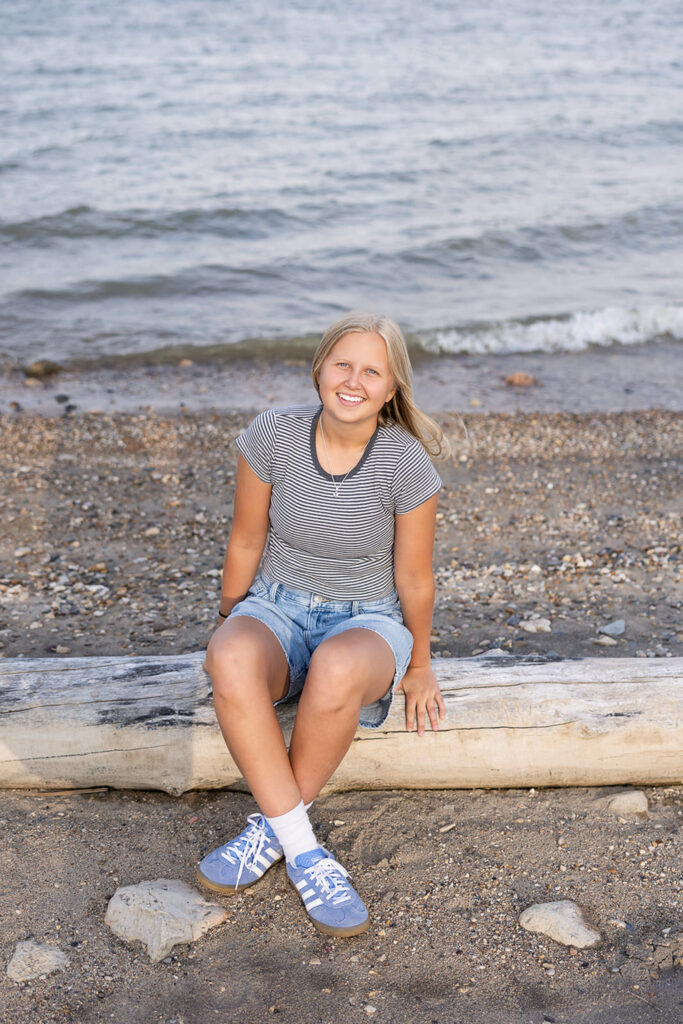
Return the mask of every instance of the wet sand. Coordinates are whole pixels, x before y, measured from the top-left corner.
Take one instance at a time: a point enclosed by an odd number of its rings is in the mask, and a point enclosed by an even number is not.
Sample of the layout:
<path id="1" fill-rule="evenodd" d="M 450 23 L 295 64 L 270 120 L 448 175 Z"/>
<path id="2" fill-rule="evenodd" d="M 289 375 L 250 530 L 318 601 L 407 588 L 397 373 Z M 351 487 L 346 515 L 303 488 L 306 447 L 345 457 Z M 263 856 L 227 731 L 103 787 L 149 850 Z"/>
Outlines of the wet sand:
<path id="1" fill-rule="evenodd" d="M 106 929 L 102 916 L 116 887 L 162 876 L 193 882 L 197 859 L 239 829 L 253 805 L 247 796 L 226 792 L 187 794 L 180 799 L 144 792 L 50 795 L 9 792 L 0 795 L 0 855 L 6 871 L 0 894 L 0 944 L 5 965 L 22 938 L 57 944 L 72 957 L 66 972 L 19 985 L 3 980 L 0 1020 L 21 1024 L 67 1020 L 192 1024 L 281 1020 L 298 1024 L 360 1020 L 449 1024 L 634 1024 L 678 1021 L 683 1000 L 681 953 L 680 837 L 683 787 L 649 788 L 650 818 L 622 822 L 606 810 L 607 790 L 392 792 L 335 794 L 317 801 L 312 816 L 321 837 L 348 866 L 371 911 L 373 927 L 357 940 L 325 940 L 307 922 L 280 866 L 242 896 L 218 899 L 231 911 L 227 922 L 153 966 L 139 947 L 128 947 Z M 465 414 L 469 441 L 460 440 L 458 415 L 438 414 L 456 443 L 456 458 L 444 465 L 435 557 L 438 587 L 434 655 L 462 656 L 495 645 L 514 651 L 575 656 L 681 655 L 679 481 L 676 474 L 683 432 L 680 415 L 660 412 Z M 0 417 L 1 485 L 0 654 L 9 657 L 181 652 L 203 648 L 215 624 L 222 558 L 230 520 L 236 454 L 230 438 L 250 419 L 245 412 L 82 414 L 77 410 L 53 419 L 16 412 Z M 581 902 L 604 934 L 600 948 L 574 951 L 520 929 L 517 916 L 530 903 L 564 898 Z M 627 630 L 613 647 L 596 646 L 597 627 L 623 617 Z M 551 620 L 551 632 L 530 634 L 520 626 L 534 611 Z"/>
<path id="2" fill-rule="evenodd" d="M 422 355 L 415 360 L 415 393 L 420 407 L 436 412 L 522 413 L 539 412 L 621 412 L 655 408 L 682 412 L 683 397 L 675 367 L 681 364 L 681 342 L 663 340 L 642 345 L 597 347 L 573 353 L 530 353 L 502 356 L 465 355 L 435 358 Z M 45 380 L 27 379 L 22 371 L 0 373 L 0 412 L 13 412 L 19 405 L 25 412 L 51 416 L 75 413 L 157 412 L 162 413 L 260 411 L 263 407 L 315 401 L 307 359 L 232 359 L 218 363 L 168 362 L 154 365 L 136 360 L 121 361 L 118 365 L 69 369 Z M 505 380 L 517 371 L 531 376 L 536 383 L 526 388 L 507 387 Z"/>

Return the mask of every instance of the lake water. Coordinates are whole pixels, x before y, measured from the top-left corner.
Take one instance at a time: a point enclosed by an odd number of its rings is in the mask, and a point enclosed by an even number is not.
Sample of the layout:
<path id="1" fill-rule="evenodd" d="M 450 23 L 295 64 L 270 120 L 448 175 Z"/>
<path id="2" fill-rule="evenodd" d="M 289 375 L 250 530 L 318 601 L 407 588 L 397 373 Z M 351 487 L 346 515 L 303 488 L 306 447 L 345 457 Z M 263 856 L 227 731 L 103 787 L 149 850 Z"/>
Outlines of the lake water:
<path id="1" fill-rule="evenodd" d="M 156 360 L 306 353 L 323 327 L 351 307 L 385 311 L 403 324 L 413 345 L 435 355 L 567 351 L 683 339 L 683 6 L 673 0 L 581 0 L 561 6 L 537 0 L 496 0 L 487 4 L 433 0 L 294 0 L 278 5 L 268 0 L 4 0 L 0 14 L 0 364 L 11 368 L 41 356 L 92 367 L 125 357 Z"/>

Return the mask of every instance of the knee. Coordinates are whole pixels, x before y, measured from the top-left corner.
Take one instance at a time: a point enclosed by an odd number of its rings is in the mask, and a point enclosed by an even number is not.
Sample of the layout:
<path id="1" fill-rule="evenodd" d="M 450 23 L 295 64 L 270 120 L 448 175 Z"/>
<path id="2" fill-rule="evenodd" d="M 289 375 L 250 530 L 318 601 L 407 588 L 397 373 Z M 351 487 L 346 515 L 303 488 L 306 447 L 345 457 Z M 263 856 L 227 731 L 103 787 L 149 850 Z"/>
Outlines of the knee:
<path id="1" fill-rule="evenodd" d="M 243 638 L 233 637 L 224 638 L 215 633 L 208 646 L 205 657 L 204 666 L 211 680 L 214 697 L 232 700 L 238 700 L 247 693 L 257 671 L 257 662 L 252 645 Z"/>
<path id="2" fill-rule="evenodd" d="M 348 707 L 350 703 L 359 702 L 360 698 L 359 688 L 356 684 L 357 674 L 353 657 L 348 650 L 337 650 L 335 645 L 329 642 L 326 649 L 318 648 L 312 656 L 306 683 L 310 699 L 315 699 L 329 711 L 336 711 Z"/>

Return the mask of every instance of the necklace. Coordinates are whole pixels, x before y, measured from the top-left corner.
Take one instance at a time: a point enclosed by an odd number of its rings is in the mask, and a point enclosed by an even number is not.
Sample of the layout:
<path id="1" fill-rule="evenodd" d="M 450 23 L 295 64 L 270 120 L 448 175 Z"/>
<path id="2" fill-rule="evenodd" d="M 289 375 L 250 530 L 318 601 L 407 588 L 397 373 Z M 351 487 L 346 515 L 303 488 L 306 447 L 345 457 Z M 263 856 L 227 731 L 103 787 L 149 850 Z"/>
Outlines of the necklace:
<path id="1" fill-rule="evenodd" d="M 328 465 L 329 473 L 332 478 L 335 499 L 339 497 L 339 491 L 349 474 L 357 465 L 359 460 L 351 467 L 340 481 L 337 481 L 331 470 L 331 462 L 327 445 L 321 416 L 319 420 L 321 435 Z M 368 439 L 361 450 L 359 459 L 365 450 L 370 439 Z"/>

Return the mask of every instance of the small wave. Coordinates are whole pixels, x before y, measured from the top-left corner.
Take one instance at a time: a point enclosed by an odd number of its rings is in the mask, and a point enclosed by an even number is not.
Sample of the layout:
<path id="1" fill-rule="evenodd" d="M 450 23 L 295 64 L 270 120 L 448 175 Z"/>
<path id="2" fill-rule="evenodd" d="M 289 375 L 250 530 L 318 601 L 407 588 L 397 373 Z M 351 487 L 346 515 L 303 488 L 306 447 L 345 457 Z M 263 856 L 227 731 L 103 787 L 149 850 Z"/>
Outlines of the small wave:
<path id="1" fill-rule="evenodd" d="M 633 309 L 610 307 L 588 312 L 578 312 L 559 317 L 507 321 L 436 330 L 422 335 L 424 349 L 434 355 L 466 354 L 497 355 L 538 351 L 547 352 L 563 352 L 582 351 L 591 346 L 632 345 L 665 338 L 683 341 L 683 305 L 653 305 Z"/>
<path id="2" fill-rule="evenodd" d="M 151 211 L 136 210 L 106 211 L 83 205 L 63 210 L 56 214 L 12 222 L 0 222 L 0 237 L 12 242 L 33 245 L 48 246 L 65 239 L 84 239 L 155 238 L 182 232 L 232 238 L 262 238 L 298 219 L 277 208 L 249 209 L 223 207 L 213 208 L 190 208 L 174 211 Z"/>
<path id="3" fill-rule="evenodd" d="M 612 253 L 637 246 L 642 251 L 658 251 L 673 242 L 678 246 L 683 228 L 683 209 L 678 203 L 640 206 L 599 219 L 586 219 L 569 222 L 521 224 L 507 229 L 488 229 L 478 233 L 445 238 L 402 250 L 398 255 L 408 265 L 431 262 L 446 269 L 455 262 L 470 265 L 474 260 L 487 263 L 505 261 L 546 263 L 550 261 L 575 260 L 579 254 Z"/>

